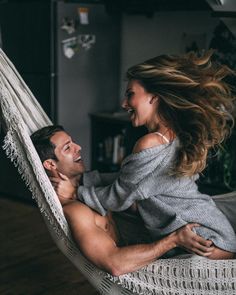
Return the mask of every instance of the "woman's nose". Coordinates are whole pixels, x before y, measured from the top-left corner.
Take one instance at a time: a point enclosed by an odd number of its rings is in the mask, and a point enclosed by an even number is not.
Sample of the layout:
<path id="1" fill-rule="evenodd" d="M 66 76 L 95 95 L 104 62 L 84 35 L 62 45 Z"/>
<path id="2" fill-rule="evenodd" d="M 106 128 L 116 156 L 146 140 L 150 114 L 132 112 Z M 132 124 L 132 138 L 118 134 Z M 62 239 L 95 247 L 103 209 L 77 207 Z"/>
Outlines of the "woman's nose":
<path id="1" fill-rule="evenodd" d="M 127 100 L 128 99 L 124 99 L 121 105 L 122 108 L 127 108 L 128 105 Z"/>

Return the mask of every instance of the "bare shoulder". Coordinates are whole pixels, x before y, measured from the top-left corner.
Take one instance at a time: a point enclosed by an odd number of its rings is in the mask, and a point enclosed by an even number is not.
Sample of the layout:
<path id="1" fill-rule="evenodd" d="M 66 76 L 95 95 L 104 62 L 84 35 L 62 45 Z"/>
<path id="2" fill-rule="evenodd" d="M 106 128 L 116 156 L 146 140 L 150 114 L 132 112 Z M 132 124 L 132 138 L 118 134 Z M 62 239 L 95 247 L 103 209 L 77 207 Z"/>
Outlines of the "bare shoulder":
<path id="1" fill-rule="evenodd" d="M 85 214 L 87 213 L 89 214 L 91 210 L 92 213 L 92 210 L 86 205 L 79 201 L 73 201 L 63 206 L 63 209 L 64 213 L 73 212 L 75 211 L 78 212 Z"/>
<path id="2" fill-rule="evenodd" d="M 76 223 L 78 225 L 91 226 L 91 223 L 94 223 L 94 215 L 95 215 L 94 211 L 84 204 L 78 201 L 73 201 L 64 206 L 63 207 L 63 211 L 67 220 L 70 224 Z"/>
<path id="3" fill-rule="evenodd" d="M 143 150 L 156 146 L 163 144 L 163 140 L 162 137 L 154 133 L 149 133 L 140 138 L 136 143 L 133 150 L 133 153 L 137 153 Z"/>

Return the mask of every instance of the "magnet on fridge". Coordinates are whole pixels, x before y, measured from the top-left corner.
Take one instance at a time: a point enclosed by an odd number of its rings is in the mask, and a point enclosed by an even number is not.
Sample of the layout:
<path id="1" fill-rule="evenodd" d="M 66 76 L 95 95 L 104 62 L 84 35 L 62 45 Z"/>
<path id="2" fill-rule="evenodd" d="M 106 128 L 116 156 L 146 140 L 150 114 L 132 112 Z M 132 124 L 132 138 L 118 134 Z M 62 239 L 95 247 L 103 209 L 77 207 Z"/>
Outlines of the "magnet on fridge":
<path id="1" fill-rule="evenodd" d="M 82 25 L 88 25 L 89 23 L 88 15 L 89 9 L 86 7 L 78 7 L 78 13 L 81 26 Z"/>
<path id="2" fill-rule="evenodd" d="M 86 49 L 84 50 L 89 50 L 96 41 L 96 39 L 95 35 L 91 34 L 81 34 L 79 35 L 78 36 L 78 41 L 80 45 L 81 43 L 82 48 Z"/>
<path id="3" fill-rule="evenodd" d="M 70 47 L 66 47 L 64 44 L 63 49 L 63 51 L 65 56 L 70 59 L 71 58 L 73 57 L 75 53 L 73 49 Z"/>
<path id="4" fill-rule="evenodd" d="M 70 59 L 71 58 L 74 56 L 75 52 L 79 50 L 78 40 L 77 37 L 71 37 L 73 38 L 66 39 L 62 41 L 63 47 L 63 52 L 66 57 Z"/>
<path id="5" fill-rule="evenodd" d="M 61 29 L 66 31 L 69 34 L 71 34 L 75 32 L 75 21 L 72 19 L 66 17 L 64 18 L 63 18 L 62 22 Z"/>

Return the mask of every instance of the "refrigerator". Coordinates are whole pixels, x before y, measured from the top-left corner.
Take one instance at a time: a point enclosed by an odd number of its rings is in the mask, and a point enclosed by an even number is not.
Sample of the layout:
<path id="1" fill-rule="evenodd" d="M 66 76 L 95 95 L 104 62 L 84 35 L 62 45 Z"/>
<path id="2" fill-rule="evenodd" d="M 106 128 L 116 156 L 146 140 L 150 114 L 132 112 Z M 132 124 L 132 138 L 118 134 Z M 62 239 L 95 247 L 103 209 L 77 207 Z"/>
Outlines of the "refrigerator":
<path id="1" fill-rule="evenodd" d="M 71 134 L 72 138 L 82 146 L 82 153 L 87 169 L 90 169 L 91 142 L 90 133 L 90 121 L 89 114 L 95 112 L 116 110 L 119 104 L 120 70 L 120 16 L 108 13 L 104 5 L 96 1 L 87 1 L 83 4 L 78 1 L 30 0 L 15 1 L 9 0 L 0 2 L 0 45 L 11 60 L 37 99 L 53 122 L 62 125 Z M 4 153 L 0 148 L 0 194 L 30 200 L 30 195 L 14 167 L 6 157 Z M 1 147 L 4 134 L 3 129 L 0 133 Z"/>

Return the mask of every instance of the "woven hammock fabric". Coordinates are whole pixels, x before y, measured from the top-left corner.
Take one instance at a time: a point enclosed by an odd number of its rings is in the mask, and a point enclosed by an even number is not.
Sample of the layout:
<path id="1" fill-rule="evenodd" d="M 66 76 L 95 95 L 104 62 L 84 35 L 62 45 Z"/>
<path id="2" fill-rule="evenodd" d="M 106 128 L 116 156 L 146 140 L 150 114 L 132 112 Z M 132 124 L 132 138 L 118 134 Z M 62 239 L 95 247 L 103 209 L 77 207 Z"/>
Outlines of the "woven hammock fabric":
<path id="1" fill-rule="evenodd" d="M 128 294 L 183 295 L 218 295 L 232 295 L 236 294 L 236 260 L 211 260 L 194 255 L 189 255 L 174 259 L 160 259 L 153 263 L 137 271 L 117 277 L 114 277 L 100 270 L 86 259 L 80 252 L 74 243 L 71 237 L 68 225 L 65 219 L 61 205 L 49 180 L 44 170 L 40 160 L 30 138 L 31 133 L 44 126 L 52 124 L 45 113 L 12 64 L 0 48 L 0 93 L 1 117 L 7 132 L 4 141 L 4 148 L 7 155 L 15 165 L 32 194 L 37 203 L 47 225 L 50 233 L 59 248 L 101 294 L 123 295 Z"/>

